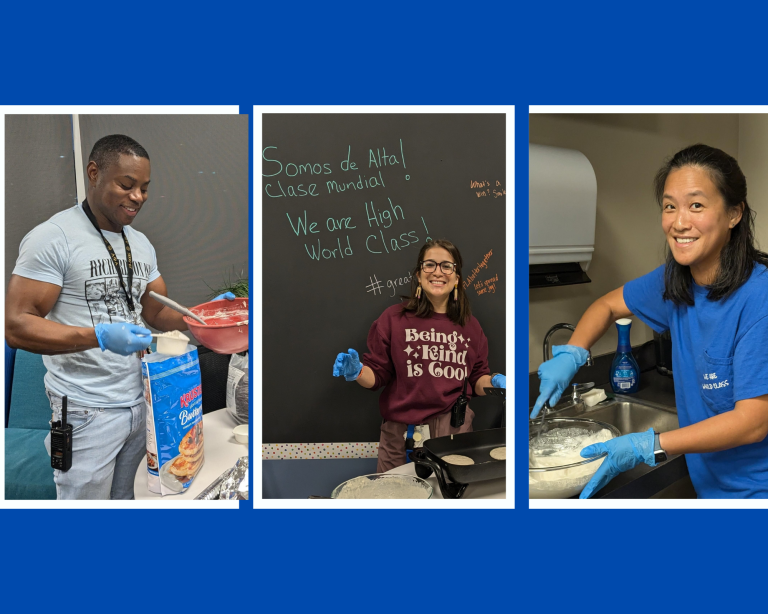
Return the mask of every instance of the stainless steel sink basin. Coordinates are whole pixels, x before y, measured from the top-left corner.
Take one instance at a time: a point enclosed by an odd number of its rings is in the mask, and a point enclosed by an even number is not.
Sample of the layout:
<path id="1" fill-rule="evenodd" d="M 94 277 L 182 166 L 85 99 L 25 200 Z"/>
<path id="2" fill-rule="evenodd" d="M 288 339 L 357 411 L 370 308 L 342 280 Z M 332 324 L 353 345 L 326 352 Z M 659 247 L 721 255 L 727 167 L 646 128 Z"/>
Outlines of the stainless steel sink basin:
<path id="1" fill-rule="evenodd" d="M 645 431 L 652 427 L 657 433 L 679 428 L 678 416 L 675 408 L 620 395 L 614 398 L 590 408 L 581 403 L 560 408 L 556 406 L 549 415 L 553 417 L 577 417 L 591 419 L 608 423 L 618 428 L 622 434 Z M 680 455 L 671 455 L 667 461 L 653 467 L 643 463 L 613 479 L 597 496 L 621 498 L 646 498 L 652 496 L 667 484 L 675 481 L 687 475 L 687 470 Z"/>
<path id="2" fill-rule="evenodd" d="M 601 403 L 591 408 L 586 407 L 580 404 L 560 411 L 555 410 L 552 417 L 581 417 L 606 422 L 615 426 L 624 434 L 645 431 L 651 428 L 658 432 L 662 432 L 678 428 L 679 424 L 676 409 L 620 395 L 616 395 L 615 399 Z"/>
<path id="3" fill-rule="evenodd" d="M 617 394 L 614 398 L 591 407 L 581 403 L 560 408 L 556 406 L 550 415 L 554 418 L 587 418 L 611 424 L 620 430 L 622 435 L 647 431 L 650 427 L 659 432 L 678 428 L 677 411 L 674 407 L 669 407 Z M 600 497 L 625 498 L 646 498 L 652 496 L 667 484 L 687 476 L 688 471 L 679 455 L 671 455 L 667 461 L 653 467 L 641 463 L 633 469 L 626 471 L 613 479 L 596 495 Z"/>

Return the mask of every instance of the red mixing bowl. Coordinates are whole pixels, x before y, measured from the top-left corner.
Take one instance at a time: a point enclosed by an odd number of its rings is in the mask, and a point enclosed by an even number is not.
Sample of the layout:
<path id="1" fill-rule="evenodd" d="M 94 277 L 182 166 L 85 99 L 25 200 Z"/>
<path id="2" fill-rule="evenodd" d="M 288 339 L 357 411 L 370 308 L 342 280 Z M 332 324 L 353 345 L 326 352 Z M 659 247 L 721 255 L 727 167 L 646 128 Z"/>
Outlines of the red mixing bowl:
<path id="1" fill-rule="evenodd" d="M 232 354 L 244 351 L 249 348 L 249 298 L 237 298 L 231 301 L 225 299 L 207 302 L 190 308 L 193 313 L 206 321 L 207 325 L 203 325 L 188 316 L 182 318 L 188 326 L 189 330 L 202 345 L 217 353 L 224 354 Z"/>

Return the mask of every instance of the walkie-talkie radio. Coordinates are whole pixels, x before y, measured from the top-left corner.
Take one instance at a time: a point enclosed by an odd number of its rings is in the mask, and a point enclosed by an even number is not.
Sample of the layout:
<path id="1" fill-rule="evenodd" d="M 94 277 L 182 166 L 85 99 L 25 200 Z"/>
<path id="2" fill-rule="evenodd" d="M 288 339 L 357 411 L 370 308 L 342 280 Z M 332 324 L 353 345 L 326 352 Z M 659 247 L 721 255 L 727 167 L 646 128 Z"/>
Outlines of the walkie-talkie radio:
<path id="1" fill-rule="evenodd" d="M 72 467 L 72 425 L 67 423 L 67 395 L 62 398 L 61 420 L 52 422 L 51 427 L 51 467 L 66 472 Z"/>
<path id="2" fill-rule="evenodd" d="M 459 427 L 463 425 L 465 421 L 466 408 L 468 404 L 468 399 L 466 395 L 467 378 L 464 378 L 464 381 L 462 393 L 453 406 L 451 412 L 451 418 L 450 425 L 453 427 Z"/>

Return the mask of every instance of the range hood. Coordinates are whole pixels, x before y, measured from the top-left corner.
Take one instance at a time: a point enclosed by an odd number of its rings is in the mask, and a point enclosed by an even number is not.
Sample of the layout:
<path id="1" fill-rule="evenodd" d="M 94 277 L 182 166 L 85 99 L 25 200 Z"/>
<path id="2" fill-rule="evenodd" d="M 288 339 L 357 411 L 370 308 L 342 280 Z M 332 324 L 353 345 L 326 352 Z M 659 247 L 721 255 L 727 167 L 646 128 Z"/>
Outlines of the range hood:
<path id="1" fill-rule="evenodd" d="M 533 144 L 529 144 L 529 288 L 560 286 L 590 282 L 587 272 L 594 250 L 597 187 L 594 170 L 585 155 L 575 150 Z"/>

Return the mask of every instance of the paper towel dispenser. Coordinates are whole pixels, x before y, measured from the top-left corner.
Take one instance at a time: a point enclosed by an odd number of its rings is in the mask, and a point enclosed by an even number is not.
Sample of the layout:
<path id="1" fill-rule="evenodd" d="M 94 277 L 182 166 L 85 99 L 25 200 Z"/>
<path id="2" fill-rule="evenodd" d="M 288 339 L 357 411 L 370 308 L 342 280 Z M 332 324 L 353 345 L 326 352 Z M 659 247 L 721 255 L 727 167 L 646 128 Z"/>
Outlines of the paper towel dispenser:
<path id="1" fill-rule="evenodd" d="M 585 155 L 578 151 L 556 147 L 529 144 L 529 287 L 546 287 L 591 282 L 586 274 L 594 249 L 597 186 L 594 170 Z"/>

